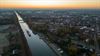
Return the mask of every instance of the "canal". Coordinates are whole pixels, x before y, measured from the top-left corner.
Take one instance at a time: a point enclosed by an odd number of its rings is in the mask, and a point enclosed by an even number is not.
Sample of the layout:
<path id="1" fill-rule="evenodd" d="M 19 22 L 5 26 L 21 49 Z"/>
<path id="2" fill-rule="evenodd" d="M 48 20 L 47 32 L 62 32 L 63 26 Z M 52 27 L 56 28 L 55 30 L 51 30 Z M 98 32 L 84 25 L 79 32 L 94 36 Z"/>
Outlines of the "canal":
<path id="1" fill-rule="evenodd" d="M 15 13 L 17 17 L 21 28 L 24 34 L 28 44 L 30 50 L 32 54 L 32 56 L 57 56 L 55 52 L 41 39 L 40 40 L 40 36 L 38 35 L 33 34 L 32 30 L 30 29 L 26 22 L 25 23 L 23 19 L 16 11 Z"/>

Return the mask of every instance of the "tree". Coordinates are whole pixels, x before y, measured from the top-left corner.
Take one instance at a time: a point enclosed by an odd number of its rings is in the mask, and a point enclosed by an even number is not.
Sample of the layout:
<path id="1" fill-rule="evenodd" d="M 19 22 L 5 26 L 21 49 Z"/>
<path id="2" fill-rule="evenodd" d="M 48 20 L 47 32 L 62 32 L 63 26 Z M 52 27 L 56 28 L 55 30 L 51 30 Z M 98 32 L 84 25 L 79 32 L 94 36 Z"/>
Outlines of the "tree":
<path id="1" fill-rule="evenodd" d="M 70 28 L 68 27 L 61 27 L 63 28 L 58 28 L 57 31 L 57 36 L 63 37 L 67 35 L 67 33 L 71 32 L 70 31 Z"/>
<path id="2" fill-rule="evenodd" d="M 68 48 L 68 52 L 69 56 L 77 56 L 78 49 L 77 46 L 72 44 L 72 46 L 71 44 Z"/>

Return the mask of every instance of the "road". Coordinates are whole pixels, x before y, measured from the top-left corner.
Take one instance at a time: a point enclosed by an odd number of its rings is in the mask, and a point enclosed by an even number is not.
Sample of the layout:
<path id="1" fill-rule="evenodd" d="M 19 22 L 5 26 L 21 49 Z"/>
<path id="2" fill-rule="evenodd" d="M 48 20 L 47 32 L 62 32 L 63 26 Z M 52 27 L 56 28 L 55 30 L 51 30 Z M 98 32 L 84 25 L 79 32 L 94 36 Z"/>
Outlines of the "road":
<path id="1" fill-rule="evenodd" d="M 21 28 L 24 33 L 26 39 L 30 50 L 32 54 L 32 56 L 57 56 L 55 52 L 41 39 L 40 40 L 40 36 L 38 35 L 33 34 L 32 30 L 30 29 L 26 22 L 25 23 L 23 19 L 16 11 L 15 13 L 18 19 L 19 23 L 19 24 Z"/>

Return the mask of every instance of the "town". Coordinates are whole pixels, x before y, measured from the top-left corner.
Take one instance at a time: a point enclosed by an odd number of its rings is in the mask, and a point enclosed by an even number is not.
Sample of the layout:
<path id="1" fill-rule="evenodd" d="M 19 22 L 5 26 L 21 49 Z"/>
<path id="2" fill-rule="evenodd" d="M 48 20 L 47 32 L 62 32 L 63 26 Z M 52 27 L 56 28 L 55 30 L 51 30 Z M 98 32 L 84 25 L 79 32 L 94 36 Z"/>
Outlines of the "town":
<path id="1" fill-rule="evenodd" d="M 43 56 L 100 56 L 100 10 L 93 9 L 93 10 L 84 9 L 70 10 L 72 9 L 66 10 L 59 10 L 42 9 L 38 10 L 34 9 L 11 9 L 5 10 L 7 9 L 1 9 L 0 12 L 0 55 L 3 56 L 38 56 L 42 55 Z"/>

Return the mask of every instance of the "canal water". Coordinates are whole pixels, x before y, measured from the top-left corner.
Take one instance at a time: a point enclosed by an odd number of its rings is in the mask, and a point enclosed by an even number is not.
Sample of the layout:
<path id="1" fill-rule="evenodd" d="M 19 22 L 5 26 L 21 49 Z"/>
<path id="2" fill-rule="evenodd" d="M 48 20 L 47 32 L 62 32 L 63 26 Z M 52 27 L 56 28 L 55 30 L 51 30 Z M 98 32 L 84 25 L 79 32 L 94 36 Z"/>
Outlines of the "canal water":
<path id="1" fill-rule="evenodd" d="M 32 30 L 31 30 L 27 24 L 27 23 L 24 22 L 20 15 L 16 12 L 15 12 L 17 17 L 19 21 L 19 23 L 21 27 L 21 28 L 23 31 L 26 39 L 29 47 L 31 51 L 32 55 L 33 56 L 57 56 L 55 52 L 41 39 L 40 40 L 40 36 L 38 35 L 33 34 Z"/>

